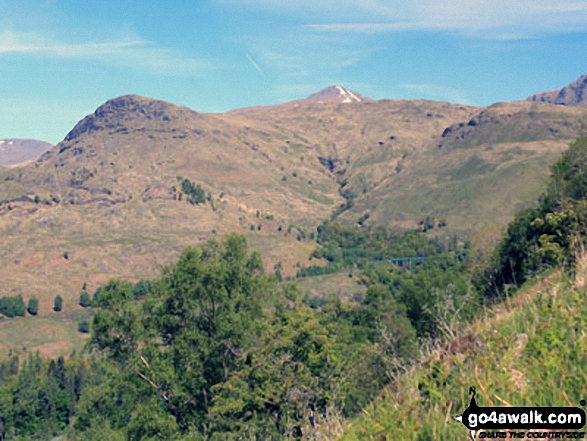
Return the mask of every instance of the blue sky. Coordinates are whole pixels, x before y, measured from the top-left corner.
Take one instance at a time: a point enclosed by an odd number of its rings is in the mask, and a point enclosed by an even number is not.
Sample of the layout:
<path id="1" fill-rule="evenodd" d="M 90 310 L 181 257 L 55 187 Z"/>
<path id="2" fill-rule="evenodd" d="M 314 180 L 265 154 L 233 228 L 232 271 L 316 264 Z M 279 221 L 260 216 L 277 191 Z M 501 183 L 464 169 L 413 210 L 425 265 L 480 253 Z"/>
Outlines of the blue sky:
<path id="1" fill-rule="evenodd" d="M 23 137 L 59 142 L 78 120 L 112 97 L 133 93 L 166 100 L 204 112 L 219 112 L 245 106 L 272 104 L 300 98 L 333 84 L 341 84 L 375 99 L 423 98 L 475 105 L 522 99 L 536 92 L 561 87 L 587 72 L 587 0 L 275 0 L 194 0 L 190 1 L 110 0 L 0 0 L 0 138 Z"/>

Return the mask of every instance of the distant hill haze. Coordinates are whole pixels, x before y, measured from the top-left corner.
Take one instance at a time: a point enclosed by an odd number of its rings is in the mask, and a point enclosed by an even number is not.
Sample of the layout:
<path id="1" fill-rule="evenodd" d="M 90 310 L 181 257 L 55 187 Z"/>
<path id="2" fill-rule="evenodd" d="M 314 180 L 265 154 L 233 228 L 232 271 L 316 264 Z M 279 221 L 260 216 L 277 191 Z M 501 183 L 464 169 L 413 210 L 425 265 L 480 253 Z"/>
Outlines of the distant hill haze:
<path id="1" fill-rule="evenodd" d="M 397 229 L 427 229 L 430 236 L 471 238 L 505 226 L 519 209 L 532 205 L 546 185 L 550 166 L 580 132 L 587 115 L 587 108 L 526 101 L 498 104 L 483 108 L 423 100 L 371 100 L 345 88 L 334 86 L 297 102 L 223 114 L 205 114 L 166 102 L 133 95 L 112 99 L 81 120 L 61 142 L 25 168 L 0 170 L 0 276 L 5 294 L 39 297 L 41 315 L 50 311 L 55 294 L 62 295 L 65 304 L 75 305 L 84 282 L 90 292 L 113 277 L 133 280 L 150 279 L 188 245 L 231 232 L 247 234 L 253 248 L 262 253 L 268 273 L 279 267 L 284 277 L 295 275 L 299 267 L 310 264 L 307 259 L 317 244 L 309 238 L 320 223 L 329 218 L 350 225 L 385 226 Z M 191 204 L 181 182 L 186 179 L 205 190 L 206 203 Z"/>
<path id="2" fill-rule="evenodd" d="M 54 145 L 43 141 L 32 139 L 0 139 L 0 166 L 14 166 L 38 159 L 41 155 L 51 149 Z"/>
<path id="3" fill-rule="evenodd" d="M 552 104 L 572 106 L 587 106 L 587 75 L 583 75 L 574 82 L 560 89 L 551 91 L 542 92 L 529 97 L 528 100 L 538 102 L 543 102 Z"/>

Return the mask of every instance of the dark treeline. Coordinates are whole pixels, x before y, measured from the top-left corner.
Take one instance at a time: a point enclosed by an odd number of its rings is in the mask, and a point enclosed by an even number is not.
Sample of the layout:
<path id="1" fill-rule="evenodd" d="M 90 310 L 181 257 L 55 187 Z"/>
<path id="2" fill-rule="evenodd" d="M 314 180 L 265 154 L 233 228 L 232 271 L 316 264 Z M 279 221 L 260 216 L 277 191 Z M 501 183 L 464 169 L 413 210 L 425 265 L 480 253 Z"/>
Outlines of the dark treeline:
<path id="1" fill-rule="evenodd" d="M 420 356 L 419 342 L 455 337 L 458 327 L 477 314 L 482 304 L 498 300 L 506 286 L 520 284 L 548 267 L 572 262 L 573 250 L 582 245 L 587 203 L 587 140 L 579 139 L 553 168 L 553 176 L 538 208 L 527 210 L 518 215 L 488 263 L 473 271 L 468 267 L 467 249 L 454 241 L 441 243 L 412 232 L 401 235 L 384 230 L 353 229 L 325 222 L 318 230 L 318 246 L 312 257 L 325 259 L 332 268 L 356 270 L 356 280 L 367 287 L 365 297 L 349 303 L 327 294 L 319 303 L 303 297 L 294 284 L 279 283 L 276 276 L 263 274 L 260 256 L 249 250 L 244 236 L 234 235 L 185 250 L 177 263 L 165 269 L 160 278 L 136 284 L 113 281 L 97 290 L 91 302 L 96 311 L 86 352 L 67 360 L 43 361 L 37 355 L 21 360 L 14 356 L 0 366 L 0 439 L 50 439 L 55 433 L 65 433 L 70 440 L 205 440 L 311 438 L 326 420 L 355 415 L 387 384 Z M 388 258 L 425 256 L 429 259 L 406 270 L 390 263 Z"/>
<path id="2" fill-rule="evenodd" d="M 72 357 L 66 362 L 62 356 L 56 360 L 42 360 L 37 353 L 22 359 L 15 355 L 0 364 L 0 439 L 49 439 L 60 433 L 66 428 L 75 412 L 82 392 L 86 387 L 100 383 L 105 372 L 98 362 L 86 356 Z"/>
<path id="3" fill-rule="evenodd" d="M 409 257 L 430 256 L 445 252 L 447 248 L 444 243 L 434 241 L 417 232 L 396 233 L 382 227 L 373 230 L 369 229 L 362 229 L 340 225 L 330 222 L 325 222 L 317 228 L 317 236 L 316 240 L 319 245 L 310 257 L 325 259 L 328 263 L 322 266 L 314 265 L 302 268 L 297 273 L 297 277 L 303 277 L 327 274 L 340 271 L 344 268 L 357 268 L 362 269 L 371 262 L 386 261 L 395 257 Z"/>

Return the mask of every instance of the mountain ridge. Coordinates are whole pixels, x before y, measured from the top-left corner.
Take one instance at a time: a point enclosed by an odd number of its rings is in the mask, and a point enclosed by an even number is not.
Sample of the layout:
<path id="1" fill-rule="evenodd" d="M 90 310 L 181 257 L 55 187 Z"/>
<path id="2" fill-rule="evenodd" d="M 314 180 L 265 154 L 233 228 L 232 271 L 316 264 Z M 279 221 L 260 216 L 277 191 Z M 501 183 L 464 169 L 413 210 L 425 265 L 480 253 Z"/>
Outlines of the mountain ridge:
<path id="1" fill-rule="evenodd" d="M 109 100 L 79 122 L 61 142 L 35 162 L 18 170 L 0 170 L 0 276 L 8 293 L 30 296 L 33 291 L 41 298 L 41 313 L 47 313 L 56 289 L 67 302 L 74 302 L 84 282 L 90 291 L 114 276 L 134 280 L 146 277 L 178 255 L 186 245 L 231 232 L 246 233 L 254 247 L 266 256 L 265 268 L 270 273 L 278 266 L 284 277 L 296 275 L 315 245 L 309 236 L 326 219 L 369 227 L 385 226 L 397 229 L 418 229 L 423 222 L 432 227 L 430 235 L 469 237 L 481 228 L 506 225 L 516 209 L 535 199 L 543 187 L 549 166 L 579 132 L 580 122 L 587 118 L 587 108 L 528 102 L 508 103 L 484 108 L 421 100 L 387 100 L 344 103 L 310 103 L 266 109 L 262 112 L 208 114 L 137 95 L 127 95 Z M 206 194 L 206 202 L 192 204 L 182 190 L 186 178 L 192 187 L 200 186 Z M 21 241 L 9 241 L 10 236 L 27 238 Z"/>
<path id="2" fill-rule="evenodd" d="M 559 89 L 550 91 L 541 92 L 533 95 L 526 100 L 536 101 L 559 105 L 574 106 L 587 106 L 587 74 L 581 76 L 575 81 Z"/>

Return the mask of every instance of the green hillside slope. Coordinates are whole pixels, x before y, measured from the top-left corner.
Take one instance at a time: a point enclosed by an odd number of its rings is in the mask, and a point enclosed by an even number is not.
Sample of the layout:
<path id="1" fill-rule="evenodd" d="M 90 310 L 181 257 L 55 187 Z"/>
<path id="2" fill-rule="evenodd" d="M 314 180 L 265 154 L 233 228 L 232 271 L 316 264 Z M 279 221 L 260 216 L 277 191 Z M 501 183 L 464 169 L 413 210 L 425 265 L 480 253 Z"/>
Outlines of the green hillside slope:
<path id="1" fill-rule="evenodd" d="M 530 283 L 504 304 L 487 311 L 484 316 L 462 330 L 457 338 L 428 354 L 382 393 L 376 401 L 363 411 L 362 415 L 344 427 L 332 425 L 330 437 L 346 440 L 466 440 L 466 428 L 451 419 L 467 408 L 469 386 L 476 386 L 479 406 L 579 406 L 579 402 L 587 396 L 587 298 L 584 293 L 587 274 L 587 259 L 584 255 L 580 262 L 575 280 L 554 272 L 542 280 Z"/>

